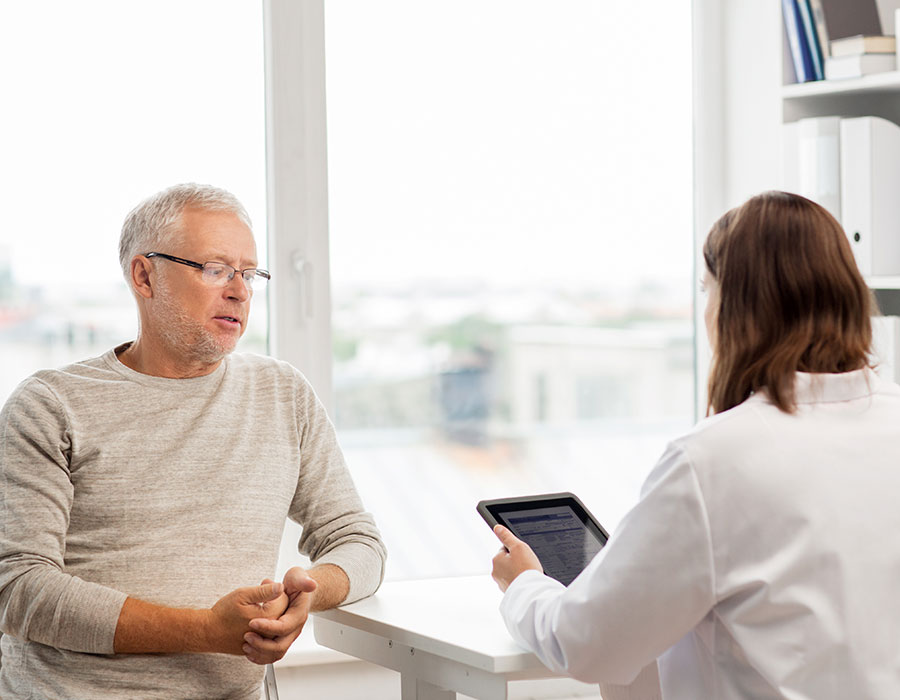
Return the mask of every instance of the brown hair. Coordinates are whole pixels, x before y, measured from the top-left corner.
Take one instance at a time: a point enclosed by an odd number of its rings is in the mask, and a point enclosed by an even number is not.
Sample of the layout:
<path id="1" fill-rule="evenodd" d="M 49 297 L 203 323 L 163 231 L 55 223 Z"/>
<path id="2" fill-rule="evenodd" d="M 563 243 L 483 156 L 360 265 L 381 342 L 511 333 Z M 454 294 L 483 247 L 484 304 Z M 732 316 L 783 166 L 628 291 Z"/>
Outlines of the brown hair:
<path id="1" fill-rule="evenodd" d="M 834 217 L 818 204 L 795 194 L 773 191 L 758 195 L 725 214 L 713 225 L 702 250 L 708 272 L 718 284 L 719 298 L 715 319 L 715 344 L 708 384 L 708 412 L 719 413 L 740 404 L 754 392 L 764 388 L 772 402 L 785 413 L 795 411 L 794 372 L 837 373 L 860 369 L 868 364 L 872 336 L 870 315 L 876 312 L 875 301 L 857 267 L 847 237 Z"/>

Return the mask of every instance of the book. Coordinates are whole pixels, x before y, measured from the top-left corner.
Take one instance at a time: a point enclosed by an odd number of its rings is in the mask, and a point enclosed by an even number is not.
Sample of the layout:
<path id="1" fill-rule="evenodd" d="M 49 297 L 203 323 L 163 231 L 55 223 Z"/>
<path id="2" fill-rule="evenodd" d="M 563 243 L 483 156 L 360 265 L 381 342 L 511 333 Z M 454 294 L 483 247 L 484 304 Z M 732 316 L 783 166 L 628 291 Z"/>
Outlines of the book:
<path id="1" fill-rule="evenodd" d="M 803 27 L 798 4 L 798 0 L 782 0 L 782 7 L 784 19 L 784 25 L 787 35 L 796 76 L 798 82 L 807 82 L 815 80 L 816 76 L 809 47 Z"/>
<path id="2" fill-rule="evenodd" d="M 795 71 L 792 53 L 786 27 L 784 25 L 782 21 L 782 85 L 788 85 L 798 83 L 798 78 Z"/>
<path id="3" fill-rule="evenodd" d="M 808 0 L 823 60 L 832 54 L 832 42 L 846 38 L 861 36 L 894 36 L 895 13 L 900 11 L 900 0 Z M 875 53 L 881 51 L 848 51 L 837 55 L 848 55 L 852 53 Z"/>
<path id="4" fill-rule="evenodd" d="M 880 35 L 871 36 L 858 35 L 853 37 L 849 37 L 832 41 L 830 49 L 831 55 L 837 57 L 862 54 L 896 54 L 896 41 L 894 36 Z"/>
<path id="5" fill-rule="evenodd" d="M 839 57 L 832 56 L 825 60 L 825 79 L 830 80 L 837 80 L 858 77 L 874 73 L 894 71 L 897 66 L 897 57 L 893 54 L 859 54 Z"/>
<path id="6" fill-rule="evenodd" d="M 809 0 L 809 3 L 815 25 L 820 51 L 823 57 L 823 62 L 830 54 L 830 44 L 827 26 L 825 22 L 822 0 Z"/>
<path id="7" fill-rule="evenodd" d="M 801 21 L 801 25 L 805 35 L 806 40 L 806 44 L 810 53 L 811 61 L 815 80 L 820 80 L 824 79 L 824 55 L 821 49 L 815 25 L 809 0 L 796 0 Z"/>
<path id="8" fill-rule="evenodd" d="M 825 25 L 827 40 L 830 41 L 856 35 L 883 35 L 878 3 L 874 0 L 820 0 L 823 21 Z"/>

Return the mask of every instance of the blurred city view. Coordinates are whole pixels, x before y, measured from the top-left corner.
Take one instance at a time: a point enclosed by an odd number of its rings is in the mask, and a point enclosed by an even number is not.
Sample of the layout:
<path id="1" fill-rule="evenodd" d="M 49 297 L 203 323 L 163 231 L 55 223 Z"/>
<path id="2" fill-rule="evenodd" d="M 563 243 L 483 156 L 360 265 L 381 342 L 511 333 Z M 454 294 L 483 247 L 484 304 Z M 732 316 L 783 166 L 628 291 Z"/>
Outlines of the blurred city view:
<path id="1" fill-rule="evenodd" d="M 693 396 L 693 337 L 689 289 L 669 290 L 648 285 L 625 291 L 619 289 L 579 296 L 553 290 L 515 289 L 498 290 L 453 284 L 425 285 L 388 291 L 369 289 L 342 290 L 335 300 L 333 341 L 337 424 L 342 430 L 438 428 L 448 440 L 478 446 L 495 437 L 514 438 L 541 425 L 557 427 L 605 419 L 640 421 L 662 420 L 683 415 Z"/>
<path id="2" fill-rule="evenodd" d="M 20 381 L 38 369 L 57 366 L 98 354 L 135 335 L 136 323 L 133 302 L 123 283 L 103 285 L 91 288 L 88 284 L 53 290 L 42 287 L 21 285 L 15 281 L 9 259 L 0 248 L 0 347 L 2 351 L 2 369 L 0 373 L 0 397 L 4 402 Z"/>
<path id="3" fill-rule="evenodd" d="M 387 574 L 392 578 L 485 572 L 497 542 L 475 511 L 475 503 L 484 498 L 559 491 L 576 491 L 611 530 L 639 496 L 640 485 L 669 440 L 688 429 L 693 420 L 694 381 L 690 286 L 686 279 L 681 287 L 670 289 L 649 285 L 579 294 L 545 289 L 421 283 L 407 288 L 342 290 L 334 300 L 334 364 L 335 418 L 342 444 L 362 494 L 375 514 L 391 551 Z"/>

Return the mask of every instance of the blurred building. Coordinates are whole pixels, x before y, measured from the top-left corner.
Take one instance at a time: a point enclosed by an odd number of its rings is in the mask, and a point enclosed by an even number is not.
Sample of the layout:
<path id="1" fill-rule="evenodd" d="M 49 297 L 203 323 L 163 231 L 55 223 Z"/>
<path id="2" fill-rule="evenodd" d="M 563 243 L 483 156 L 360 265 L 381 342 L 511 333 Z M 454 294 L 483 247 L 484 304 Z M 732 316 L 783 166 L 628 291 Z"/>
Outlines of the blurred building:
<path id="1" fill-rule="evenodd" d="M 509 400 L 510 422 L 521 430 L 536 424 L 562 426 L 603 419 L 658 420 L 689 413 L 693 395 L 693 331 L 689 321 L 647 323 L 635 327 L 617 328 L 567 326 L 520 326 L 509 329 L 505 378 Z"/>

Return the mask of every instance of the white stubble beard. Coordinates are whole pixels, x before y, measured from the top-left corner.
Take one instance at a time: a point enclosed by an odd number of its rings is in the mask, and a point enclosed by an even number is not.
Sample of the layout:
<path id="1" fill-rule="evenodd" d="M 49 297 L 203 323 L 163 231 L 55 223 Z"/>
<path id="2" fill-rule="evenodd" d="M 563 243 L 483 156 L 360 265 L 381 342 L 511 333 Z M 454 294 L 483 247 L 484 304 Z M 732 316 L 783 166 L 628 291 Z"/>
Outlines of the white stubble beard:
<path id="1" fill-rule="evenodd" d="M 156 319 L 159 323 L 158 332 L 168 346 L 186 355 L 190 360 L 206 364 L 213 364 L 220 361 L 236 347 L 237 340 L 219 338 L 197 321 L 189 316 L 182 308 L 172 301 L 172 297 L 166 284 L 161 280 L 158 286 L 159 296 L 157 303 Z"/>

